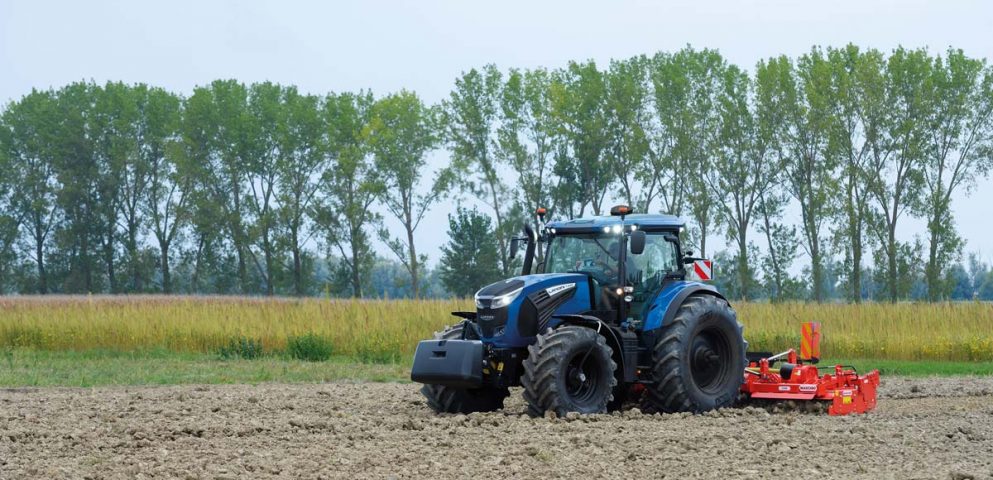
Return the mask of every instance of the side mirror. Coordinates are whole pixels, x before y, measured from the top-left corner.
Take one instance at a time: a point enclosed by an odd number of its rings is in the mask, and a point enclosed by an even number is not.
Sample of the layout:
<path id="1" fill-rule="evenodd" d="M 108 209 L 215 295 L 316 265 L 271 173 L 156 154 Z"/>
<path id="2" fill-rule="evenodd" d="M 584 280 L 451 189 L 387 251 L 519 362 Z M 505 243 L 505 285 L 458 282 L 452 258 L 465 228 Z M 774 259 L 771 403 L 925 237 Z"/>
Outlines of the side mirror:
<path id="1" fill-rule="evenodd" d="M 683 254 L 681 261 L 684 265 L 689 265 L 693 263 L 696 259 L 693 255 L 695 253 L 691 250 L 686 250 Z"/>
<path id="2" fill-rule="evenodd" d="M 641 230 L 637 230 L 632 232 L 630 236 L 630 252 L 635 255 L 639 255 L 643 253 L 645 248 L 646 240 L 646 233 Z"/>
<path id="3" fill-rule="evenodd" d="M 511 239 L 510 243 L 510 247 L 509 258 L 513 260 L 516 256 L 519 249 L 520 238 L 515 237 Z"/>

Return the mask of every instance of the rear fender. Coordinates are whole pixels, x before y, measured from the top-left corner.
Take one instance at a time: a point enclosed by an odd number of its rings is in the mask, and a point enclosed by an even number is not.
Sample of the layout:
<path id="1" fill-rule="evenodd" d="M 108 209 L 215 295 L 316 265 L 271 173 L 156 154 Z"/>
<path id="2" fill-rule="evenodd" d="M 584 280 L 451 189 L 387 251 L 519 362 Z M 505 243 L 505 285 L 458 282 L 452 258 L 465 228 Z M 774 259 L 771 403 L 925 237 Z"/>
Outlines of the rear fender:
<path id="1" fill-rule="evenodd" d="M 641 328 L 644 333 L 656 330 L 670 323 L 686 299 L 694 295 L 710 295 L 728 301 L 725 297 L 718 292 L 716 288 L 710 285 L 697 282 L 679 281 L 669 285 L 656 296 L 651 307 L 645 316 L 645 320 Z"/>
<path id="2" fill-rule="evenodd" d="M 607 344 L 612 349 L 612 358 L 619 367 L 618 371 L 623 374 L 617 376 L 619 382 L 631 382 L 635 380 L 636 372 L 636 352 L 625 350 L 621 332 L 607 324 L 598 318 L 590 315 L 576 314 L 556 315 L 555 319 L 559 320 L 556 328 L 566 325 L 582 326 L 596 330 L 600 335 L 604 337 Z M 629 331 L 628 336 L 634 336 Z"/>

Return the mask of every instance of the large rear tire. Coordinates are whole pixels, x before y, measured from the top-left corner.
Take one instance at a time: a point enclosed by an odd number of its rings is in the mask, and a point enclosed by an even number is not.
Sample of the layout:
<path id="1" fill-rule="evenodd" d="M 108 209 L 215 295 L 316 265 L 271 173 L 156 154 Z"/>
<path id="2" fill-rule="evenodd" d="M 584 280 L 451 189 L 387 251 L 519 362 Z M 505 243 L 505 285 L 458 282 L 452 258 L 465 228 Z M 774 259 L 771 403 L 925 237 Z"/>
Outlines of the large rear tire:
<path id="1" fill-rule="evenodd" d="M 472 389 L 463 389 L 440 385 L 424 384 L 420 392 L 425 396 L 428 406 L 438 413 L 461 413 L 466 414 L 476 412 L 488 412 L 502 409 L 504 400 L 509 396 L 509 389 L 505 388 L 487 387 Z M 435 333 L 435 339 L 463 339 L 463 324 L 447 327 L 444 331 Z"/>
<path id="2" fill-rule="evenodd" d="M 524 397 L 528 404 L 528 413 L 532 416 L 542 416 L 549 410 L 562 417 L 571 412 L 586 414 L 605 413 L 617 381 L 615 377 L 616 364 L 612 359 L 612 351 L 602 336 L 592 329 L 578 326 L 565 326 L 537 337 L 536 343 L 528 347 L 529 354 L 524 363 L 524 373 L 521 380 L 524 390 Z"/>
<path id="3" fill-rule="evenodd" d="M 735 313 L 726 300 L 710 295 L 696 295 L 686 299 L 670 324 L 664 326 L 652 352 L 652 382 L 647 388 L 642 401 L 642 410 L 646 412 L 701 412 L 731 406 L 737 398 L 743 381 L 744 369 L 747 364 L 745 355 L 746 345 Z"/>

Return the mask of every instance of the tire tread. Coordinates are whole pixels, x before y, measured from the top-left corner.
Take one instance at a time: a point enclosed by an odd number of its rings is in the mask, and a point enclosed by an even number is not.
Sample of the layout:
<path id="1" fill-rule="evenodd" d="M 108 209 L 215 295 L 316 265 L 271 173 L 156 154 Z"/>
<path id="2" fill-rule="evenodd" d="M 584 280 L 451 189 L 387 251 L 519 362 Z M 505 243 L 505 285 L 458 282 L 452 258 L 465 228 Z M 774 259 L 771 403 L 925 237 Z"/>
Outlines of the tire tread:
<path id="1" fill-rule="evenodd" d="M 680 360 L 681 350 L 681 342 L 686 330 L 704 314 L 716 309 L 733 319 L 737 327 L 740 340 L 743 328 L 729 304 L 724 300 L 711 295 L 695 295 L 686 299 L 671 322 L 665 326 L 666 335 L 657 341 L 652 351 L 651 378 L 652 382 L 642 399 L 641 410 L 647 413 L 672 413 L 688 411 L 698 413 L 707 409 L 695 404 L 687 391 L 686 384 L 683 380 L 691 372 L 683 372 L 683 364 Z M 734 402 L 736 394 L 727 399 L 719 399 L 714 408 L 728 407 Z M 741 362 L 746 365 L 743 347 Z M 738 378 L 739 386 L 742 379 Z"/>
<path id="2" fill-rule="evenodd" d="M 575 342 L 588 340 L 591 336 L 595 337 L 595 348 L 599 348 L 609 361 L 609 371 L 614 372 L 617 367 L 612 358 L 612 351 L 603 337 L 590 328 L 578 326 L 566 326 L 537 336 L 536 342 L 528 347 L 528 357 L 524 361 L 524 372 L 521 381 L 524 391 L 523 395 L 528 407 L 528 415 L 535 417 L 543 416 L 547 410 L 563 416 L 569 411 L 568 406 L 563 404 L 556 378 L 565 361 L 569 346 Z M 606 412 L 607 406 L 613 396 L 609 393 L 598 409 L 600 414 Z M 617 382 L 615 377 L 612 373 L 609 377 L 609 390 L 613 390 Z"/>

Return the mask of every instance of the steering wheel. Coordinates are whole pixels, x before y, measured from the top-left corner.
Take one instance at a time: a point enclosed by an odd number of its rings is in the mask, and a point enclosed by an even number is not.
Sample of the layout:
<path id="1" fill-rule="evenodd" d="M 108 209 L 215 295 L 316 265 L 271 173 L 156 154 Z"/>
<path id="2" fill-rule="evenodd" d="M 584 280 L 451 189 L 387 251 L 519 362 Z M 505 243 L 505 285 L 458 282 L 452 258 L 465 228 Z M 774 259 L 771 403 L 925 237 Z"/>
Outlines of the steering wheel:
<path id="1" fill-rule="evenodd" d="M 580 273 L 588 274 L 594 278 L 599 284 L 605 284 L 609 282 L 612 270 L 603 261 L 591 258 L 576 261 L 575 272 Z"/>
<path id="2" fill-rule="evenodd" d="M 612 265 L 601 259 L 596 260 L 596 262 L 601 268 L 604 275 L 608 277 L 616 277 L 619 272 L 617 267 Z"/>

